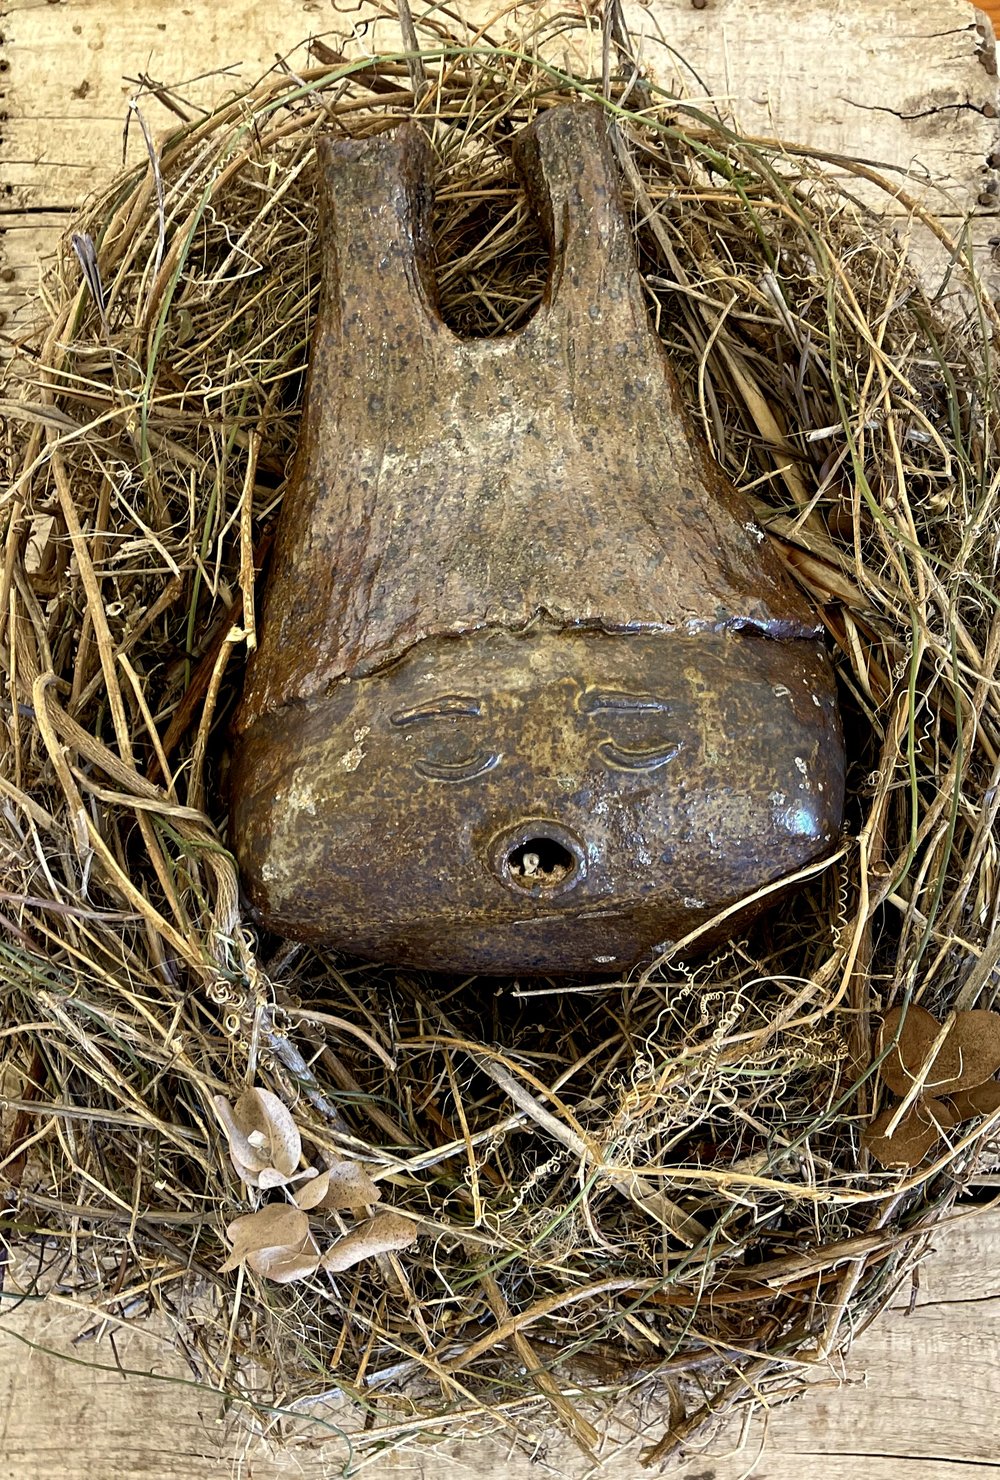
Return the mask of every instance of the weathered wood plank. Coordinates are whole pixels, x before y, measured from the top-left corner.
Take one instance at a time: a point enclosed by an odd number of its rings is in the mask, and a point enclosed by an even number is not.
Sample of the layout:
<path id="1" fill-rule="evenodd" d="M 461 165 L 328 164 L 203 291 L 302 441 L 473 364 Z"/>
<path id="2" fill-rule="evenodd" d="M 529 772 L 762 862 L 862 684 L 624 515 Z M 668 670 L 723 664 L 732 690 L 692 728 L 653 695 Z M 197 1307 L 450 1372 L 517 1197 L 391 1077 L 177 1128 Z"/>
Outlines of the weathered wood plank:
<path id="1" fill-rule="evenodd" d="M 1000 231 L 998 91 L 992 40 L 987 23 L 963 0 L 915 0 L 882 8 L 875 25 L 869 0 L 834 0 L 828 5 L 792 0 L 776 12 L 772 0 L 708 0 L 704 9 L 694 9 L 690 0 L 628 0 L 625 10 L 651 77 L 699 102 L 727 108 L 748 130 L 783 136 L 828 151 L 855 154 L 908 172 L 907 186 L 943 214 L 958 218 L 976 209 L 975 236 L 981 241 Z M 236 6 L 193 0 L 179 11 L 169 0 L 147 0 L 139 7 L 122 0 L 26 0 L 11 6 L 3 22 L 9 71 L 0 78 L 7 121 L 0 129 L 0 172 L 6 205 L 0 224 L 0 258 L 15 271 L 14 281 L 0 283 L 0 310 L 10 319 L 36 285 L 33 247 L 52 247 L 69 211 L 113 176 L 124 160 L 139 161 L 146 151 L 138 125 L 125 126 L 139 73 L 177 85 L 193 109 L 213 106 L 238 84 L 257 77 L 285 54 L 294 68 L 306 65 L 308 37 L 320 35 L 339 46 L 367 9 L 328 10 L 316 0 L 276 0 Z M 558 0 L 513 9 L 490 33 L 507 42 L 543 7 L 558 7 Z M 140 104 L 154 134 L 176 124 L 176 115 L 148 93 Z M 496 13 L 494 0 L 472 0 L 460 8 L 471 28 Z M 599 33 L 579 41 L 578 64 L 600 71 Z M 398 45 L 394 27 L 384 24 L 377 33 L 378 46 Z M 374 32 L 353 45 L 376 46 Z"/>
<path id="2" fill-rule="evenodd" d="M 641 57 L 657 82 L 681 85 L 693 100 L 731 106 L 746 128 L 845 153 L 860 153 L 910 172 L 917 188 L 928 177 L 944 184 L 954 213 L 970 211 L 995 176 L 986 161 L 997 148 L 997 78 L 990 73 L 991 51 L 966 0 L 914 0 L 873 10 L 868 0 L 833 0 L 820 6 L 803 0 L 775 7 L 771 0 L 708 0 L 704 9 L 694 9 L 690 0 L 627 0 L 625 16 L 641 43 Z M 60 5 L 33 0 L 11 6 L 5 25 L 11 62 L 0 168 L 12 205 L 26 208 L 76 205 L 120 166 L 127 105 L 140 72 L 171 84 L 213 73 L 178 90 L 195 105 L 210 106 L 242 79 L 255 78 L 285 55 L 295 70 L 306 64 L 305 38 L 320 35 L 337 45 L 366 9 L 330 10 L 316 0 L 275 0 L 227 6 L 192 0 L 180 10 L 169 0 L 144 0 L 141 6 L 118 0 L 70 0 Z M 518 34 L 528 13 L 559 8 L 557 0 L 511 10 L 492 30 L 506 40 Z M 161 103 L 147 95 L 141 106 L 155 132 L 177 121 Z M 497 14 L 501 7 L 483 0 L 458 7 L 472 27 Z M 593 73 L 600 71 L 600 42 L 595 28 L 590 44 L 580 43 Z M 141 160 L 144 148 L 138 128 L 131 127 L 127 158 Z M 378 31 L 379 45 L 397 45 L 391 26 Z M 369 32 L 361 45 L 376 45 Z"/>
<path id="3" fill-rule="evenodd" d="M 753 1419 L 742 1441 L 738 1419 L 690 1457 L 678 1473 L 685 1480 L 741 1480 L 767 1432 L 767 1453 L 754 1474 L 771 1480 L 967 1480 L 970 1474 L 1000 1480 L 1000 1433 L 996 1410 L 1000 1366 L 1000 1213 L 990 1212 L 939 1230 L 936 1253 L 923 1266 L 914 1311 L 907 1315 L 909 1290 L 902 1292 L 894 1308 L 857 1341 L 843 1383 L 835 1370 L 821 1371 L 809 1399 L 781 1406 Z M 217 1393 L 192 1385 L 190 1372 L 173 1344 L 150 1329 L 116 1329 L 114 1350 L 109 1340 L 73 1346 L 73 1337 L 94 1323 L 89 1314 L 39 1302 L 6 1315 L 0 1323 L 0 1480 L 209 1480 L 243 1473 L 257 1480 L 324 1480 L 340 1474 L 346 1453 L 335 1441 L 320 1449 L 302 1441 L 281 1455 L 224 1418 Z M 362 1473 L 408 1480 L 477 1480 L 487 1469 L 500 1480 L 537 1480 L 543 1476 L 583 1476 L 585 1465 L 555 1432 L 542 1455 L 512 1454 L 494 1442 L 410 1448 L 378 1458 Z M 635 1414 L 636 1444 L 601 1470 L 606 1480 L 639 1480 L 637 1450 L 659 1434 L 653 1414 Z M 117 1365 L 150 1375 L 122 1377 Z"/>
<path id="4" fill-rule="evenodd" d="M 36 297 L 44 265 L 56 251 L 60 239 L 70 220 L 70 215 L 60 212 L 43 215 L 35 212 L 8 214 L 0 218 L 0 263 L 0 334 L 13 333 L 15 318 L 30 300 Z"/>

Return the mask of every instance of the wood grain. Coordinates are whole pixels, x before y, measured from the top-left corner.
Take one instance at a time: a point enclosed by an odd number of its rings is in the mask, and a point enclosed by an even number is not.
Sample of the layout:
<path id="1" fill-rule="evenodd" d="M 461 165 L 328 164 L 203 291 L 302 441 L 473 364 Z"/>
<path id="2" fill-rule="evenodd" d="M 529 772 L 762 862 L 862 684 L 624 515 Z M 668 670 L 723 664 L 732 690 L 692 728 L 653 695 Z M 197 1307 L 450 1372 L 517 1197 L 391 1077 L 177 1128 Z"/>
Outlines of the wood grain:
<path id="1" fill-rule="evenodd" d="M 718 107 L 749 131 L 783 137 L 836 153 L 860 156 L 906 174 L 906 187 L 945 217 L 960 218 L 978 210 L 983 238 L 993 234 L 1000 179 L 992 162 L 999 148 L 995 51 L 989 24 L 966 0 L 897 0 L 881 7 L 868 0 L 707 0 L 703 10 L 686 0 L 624 0 L 624 10 L 651 76 L 701 105 Z M 173 0 L 60 0 L 15 0 L 3 16 L 5 72 L 0 74 L 0 226 L 0 250 L 15 276 L 0 283 L 0 311 L 9 317 L 37 288 L 36 244 L 50 248 L 83 200 L 111 178 L 124 161 L 141 163 L 146 150 L 135 118 L 127 127 L 129 99 L 135 96 L 154 135 L 177 123 L 176 114 L 138 85 L 139 76 L 176 85 L 191 116 L 284 59 L 295 70 L 307 63 L 309 37 L 322 36 L 335 47 L 366 12 L 366 3 L 337 11 L 330 0 L 190 0 L 179 9 Z M 558 9 L 557 0 L 534 0 L 509 12 L 502 25 L 509 40 L 541 3 Z M 503 10 L 498 0 L 465 0 L 459 11 L 473 25 Z M 574 57 L 591 74 L 600 74 L 600 42 L 597 30 Z M 385 28 L 382 45 L 399 41 Z"/>
<path id="2" fill-rule="evenodd" d="M 1000 1426 L 996 1404 L 1000 1370 L 1000 1212 L 962 1218 L 937 1233 L 935 1253 L 923 1264 L 911 1312 L 909 1287 L 873 1328 L 858 1339 L 844 1373 L 835 1367 L 819 1370 L 808 1398 L 740 1416 L 670 1472 L 682 1480 L 742 1480 L 766 1440 L 756 1480 L 901 1480 L 1000 1480 Z M 129 1329 L 112 1320 L 104 1339 L 73 1343 L 101 1314 L 64 1303 L 23 1305 L 0 1319 L 0 1480 L 244 1480 L 330 1480 L 345 1473 L 346 1446 L 332 1439 L 318 1448 L 304 1432 L 283 1452 L 251 1436 L 237 1418 L 225 1416 L 218 1393 L 196 1386 L 174 1342 L 150 1328 Z M 482 1480 L 546 1480 L 554 1475 L 582 1480 L 587 1468 L 555 1431 L 533 1456 L 494 1444 L 426 1443 L 371 1460 L 361 1474 L 405 1480 Z M 638 1448 L 659 1436 L 662 1418 L 640 1409 L 629 1420 L 636 1436 L 628 1449 L 601 1468 L 602 1480 L 639 1480 Z"/>
<path id="3" fill-rule="evenodd" d="M 847 154 L 863 146 L 877 160 L 911 169 L 916 188 L 925 175 L 949 187 L 955 212 L 975 203 L 997 131 L 982 109 L 994 106 L 995 80 L 989 73 L 989 47 L 966 0 L 898 0 L 883 6 L 860 0 L 707 0 L 703 10 L 686 0 L 624 0 L 624 12 L 654 78 L 662 84 L 681 88 L 692 100 L 736 111 L 747 130 L 783 136 Z M 191 0 L 179 10 L 172 0 L 62 0 L 21 0 L 10 7 L 4 23 L 10 69 L 5 83 L 7 120 L 0 145 L 0 165 L 9 206 L 50 211 L 76 206 L 120 167 L 128 99 L 139 92 L 138 75 L 178 84 L 209 71 L 214 75 L 178 89 L 194 105 L 208 105 L 285 57 L 294 69 L 306 64 L 305 37 L 321 36 L 338 46 L 350 24 L 365 16 L 365 1 L 349 11 L 350 23 L 320 0 L 252 0 L 237 5 Z M 164 105 L 147 94 L 141 105 L 154 133 L 178 120 Z M 503 8 L 494 0 L 466 0 L 459 12 L 473 22 L 486 21 Z M 600 73 L 600 39 L 595 30 L 590 44 L 575 47 L 590 72 Z M 142 136 L 133 119 L 124 153 L 131 163 L 144 158 Z M 518 30 L 518 14 L 538 10 L 537 2 L 516 8 L 504 24 L 509 38 Z M 376 34 L 385 45 L 396 40 L 387 27 Z"/>
<path id="4" fill-rule="evenodd" d="M 952 219 L 977 210 L 974 232 L 985 247 L 1000 230 L 996 218 L 997 87 L 991 37 L 965 0 L 828 0 L 708 0 L 703 10 L 681 0 L 626 5 L 631 23 L 647 37 L 645 55 L 660 81 L 684 80 L 691 95 L 729 107 L 748 127 L 899 166 Z M 1 73 L 0 226 L 13 280 L 0 283 L 0 312 L 15 310 L 35 291 L 41 262 L 84 197 L 110 179 L 121 163 L 125 109 L 140 71 L 171 82 L 215 70 L 213 77 L 181 90 L 206 107 L 234 85 L 236 75 L 252 80 L 284 53 L 302 64 L 301 38 L 343 30 L 359 13 L 319 0 L 132 0 L 12 0 L 2 21 L 8 72 Z M 735 1480 L 749 1471 L 766 1428 L 769 1448 L 753 1473 L 768 1480 L 967 1480 L 971 1473 L 1000 1480 L 1000 1322 L 1000 1213 L 990 1213 L 940 1232 L 937 1254 L 925 1263 L 912 1315 L 901 1305 L 860 1338 L 845 1373 L 823 1369 L 808 1400 L 757 1413 L 741 1435 L 739 1418 L 680 1469 L 685 1480 Z M 232 1476 L 254 1480 L 324 1480 L 344 1473 L 345 1453 L 336 1443 L 316 1451 L 302 1437 L 280 1457 L 224 1415 L 218 1394 L 195 1386 L 174 1339 L 151 1328 L 112 1328 L 100 1341 L 78 1341 L 100 1313 L 53 1303 L 12 1308 L 8 1300 L 0 1314 L 0 1480 L 206 1480 Z M 535 1457 L 457 1444 L 385 1454 L 362 1473 L 415 1480 L 438 1475 L 473 1480 L 490 1470 L 501 1480 L 581 1473 L 557 1434 Z M 638 1480 L 637 1447 L 658 1435 L 662 1416 L 638 1411 L 633 1448 L 602 1471 L 611 1480 Z M 169 111 L 147 96 L 142 105 L 155 131 L 171 124 Z M 141 159 L 141 138 L 133 125 L 125 149 L 129 159 Z M 674 62 L 658 34 L 687 58 L 696 74 Z M 486 11 L 478 0 L 461 8 L 470 17 Z M 944 181 L 943 197 L 928 179 Z"/>

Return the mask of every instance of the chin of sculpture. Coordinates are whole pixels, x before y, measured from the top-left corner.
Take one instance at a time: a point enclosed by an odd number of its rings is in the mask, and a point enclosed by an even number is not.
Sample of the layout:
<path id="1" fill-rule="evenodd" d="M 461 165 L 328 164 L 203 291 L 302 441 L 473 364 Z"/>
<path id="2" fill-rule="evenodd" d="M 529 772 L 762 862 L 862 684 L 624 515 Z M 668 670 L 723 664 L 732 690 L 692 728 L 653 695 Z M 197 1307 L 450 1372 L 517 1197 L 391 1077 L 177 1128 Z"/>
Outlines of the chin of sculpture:
<path id="1" fill-rule="evenodd" d="M 283 506 L 264 606 L 261 640 L 237 719 L 232 835 L 245 887 L 264 925 L 287 935 L 402 964 L 484 973 L 617 972 L 831 850 L 842 824 L 844 755 L 832 672 L 813 615 L 739 496 L 709 461 L 685 415 L 666 355 L 650 323 L 601 110 L 573 104 L 551 110 L 517 140 L 514 154 L 551 246 L 547 297 L 525 329 L 499 340 L 459 340 L 436 314 L 427 246 L 429 148 L 415 123 L 370 142 L 323 143 L 325 274 L 299 455 Z"/>

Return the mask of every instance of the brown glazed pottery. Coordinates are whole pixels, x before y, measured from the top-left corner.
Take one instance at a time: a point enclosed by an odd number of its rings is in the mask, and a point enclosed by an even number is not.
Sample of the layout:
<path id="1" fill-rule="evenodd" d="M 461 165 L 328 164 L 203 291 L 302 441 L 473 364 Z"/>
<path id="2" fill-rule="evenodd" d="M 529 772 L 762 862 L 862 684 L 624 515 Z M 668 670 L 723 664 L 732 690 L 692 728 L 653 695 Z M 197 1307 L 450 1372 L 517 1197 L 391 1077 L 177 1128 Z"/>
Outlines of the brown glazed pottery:
<path id="1" fill-rule="evenodd" d="M 832 673 L 811 612 L 738 493 L 722 477 L 695 436 L 647 308 L 601 109 L 577 104 L 554 107 L 515 140 L 515 161 L 551 247 L 546 299 L 520 332 L 494 339 L 460 339 L 437 314 L 428 240 L 432 174 L 430 146 L 416 122 L 367 141 L 320 141 L 325 271 L 300 446 L 280 516 L 260 632 L 237 721 L 231 838 L 257 915 L 270 930 L 391 962 L 470 972 L 614 973 L 631 966 L 761 886 L 780 879 L 830 850 L 842 822 L 844 754 Z"/>

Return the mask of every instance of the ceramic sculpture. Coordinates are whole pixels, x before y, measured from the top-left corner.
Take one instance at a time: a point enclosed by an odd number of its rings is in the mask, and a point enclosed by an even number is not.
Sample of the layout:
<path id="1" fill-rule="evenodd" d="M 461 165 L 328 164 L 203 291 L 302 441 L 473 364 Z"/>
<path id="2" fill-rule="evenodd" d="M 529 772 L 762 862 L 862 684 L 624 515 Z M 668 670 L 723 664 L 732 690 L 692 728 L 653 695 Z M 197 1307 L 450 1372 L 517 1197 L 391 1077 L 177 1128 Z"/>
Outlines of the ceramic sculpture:
<path id="1" fill-rule="evenodd" d="M 428 233 L 433 173 L 430 145 L 415 121 L 367 141 L 320 140 L 324 274 L 299 451 L 282 509 L 265 596 L 260 642 L 237 719 L 232 834 L 246 890 L 270 930 L 387 961 L 467 972 L 620 972 L 761 886 L 794 872 L 832 848 L 842 821 L 844 756 L 833 678 L 816 620 L 742 499 L 711 462 L 684 411 L 667 356 L 651 322 L 602 110 L 572 103 L 550 109 L 515 140 L 515 162 L 551 248 L 545 300 L 520 332 L 493 339 L 460 339 L 437 314 Z"/>

